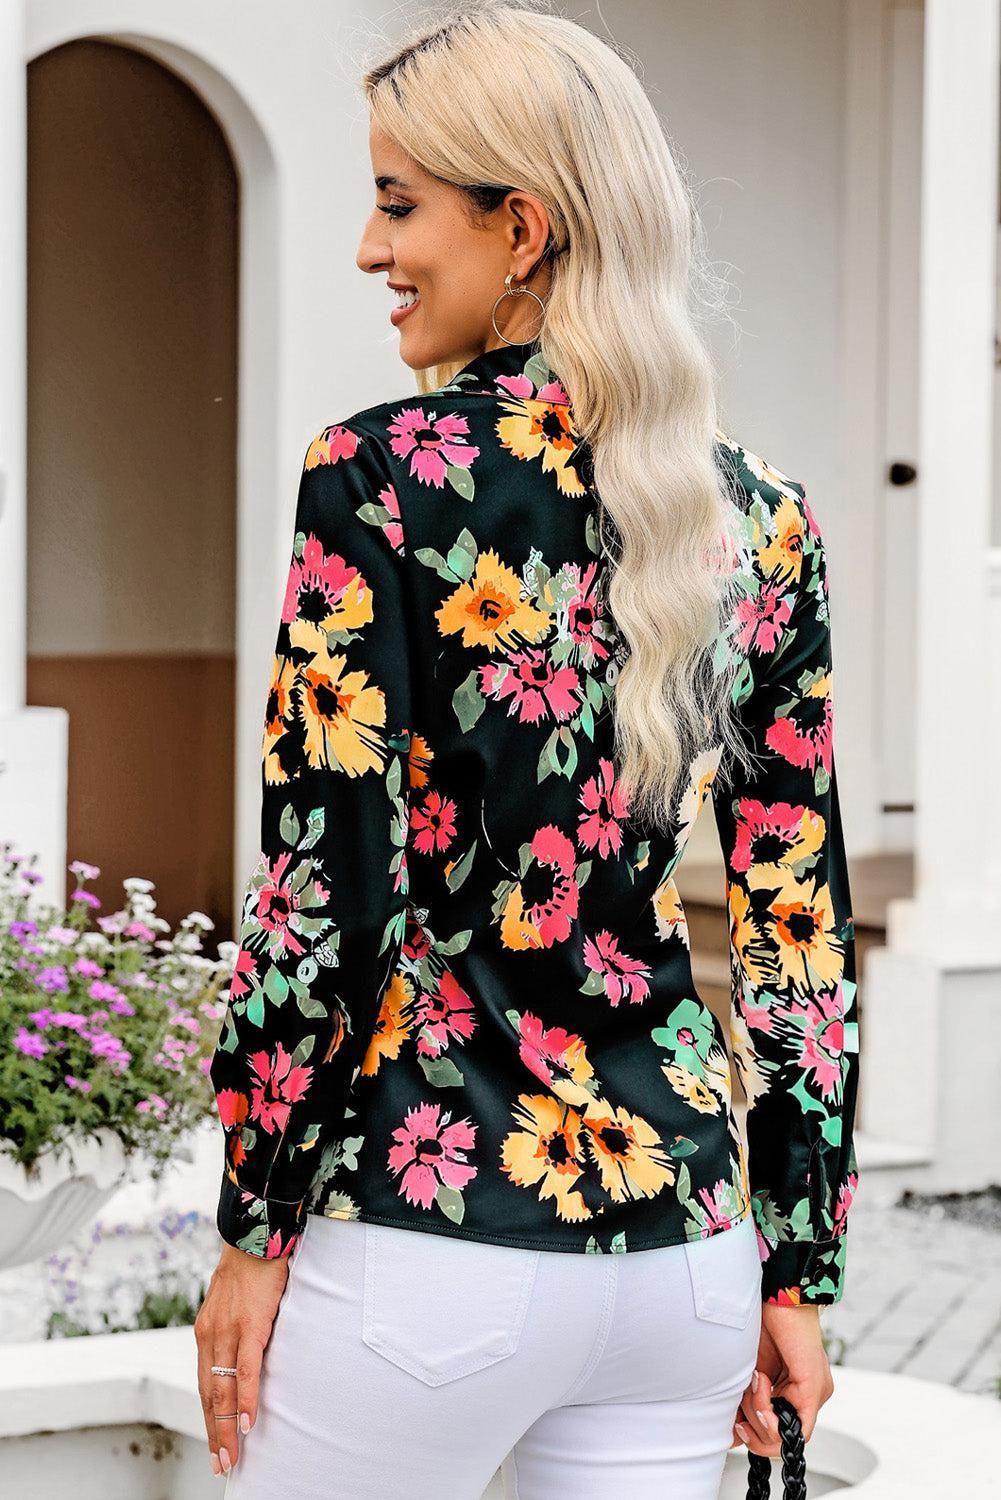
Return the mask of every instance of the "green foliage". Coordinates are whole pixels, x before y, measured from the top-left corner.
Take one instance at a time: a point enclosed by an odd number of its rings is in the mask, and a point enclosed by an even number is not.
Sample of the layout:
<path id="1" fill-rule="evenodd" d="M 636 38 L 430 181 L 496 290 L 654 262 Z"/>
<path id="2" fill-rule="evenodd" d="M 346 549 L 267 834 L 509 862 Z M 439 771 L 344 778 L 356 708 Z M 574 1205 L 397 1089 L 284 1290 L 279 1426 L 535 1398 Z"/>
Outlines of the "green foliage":
<path id="1" fill-rule="evenodd" d="M 232 942 L 219 946 L 217 960 L 202 953 L 202 934 L 214 924 L 198 911 L 185 918 L 171 937 L 169 924 L 156 914 L 151 882 L 135 878 L 124 881 L 125 907 L 112 915 L 94 918 L 99 901 L 85 886 L 100 871 L 77 860 L 69 868 L 78 881 L 67 908 L 37 901 L 35 862 L 13 854 L 10 843 L 0 847 L 0 1152 L 30 1168 L 42 1153 L 105 1128 L 118 1136 L 127 1154 L 142 1154 L 156 1176 L 167 1164 L 178 1138 L 214 1112 L 207 1070 L 224 1010 L 236 949 Z"/>

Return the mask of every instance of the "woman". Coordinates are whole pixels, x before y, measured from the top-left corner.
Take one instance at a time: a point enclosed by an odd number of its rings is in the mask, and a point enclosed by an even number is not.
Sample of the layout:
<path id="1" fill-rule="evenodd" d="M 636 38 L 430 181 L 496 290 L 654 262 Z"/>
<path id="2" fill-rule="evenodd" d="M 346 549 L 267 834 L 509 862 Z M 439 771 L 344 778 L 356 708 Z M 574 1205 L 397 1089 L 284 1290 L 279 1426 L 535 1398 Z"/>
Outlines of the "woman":
<path id="1" fill-rule="evenodd" d="M 239 1500 L 273 1496 L 478 1500 L 499 1464 L 516 1500 L 716 1495 L 728 1446 L 779 1454 L 773 1392 L 795 1403 L 807 1438 L 833 1389 L 818 1312 L 843 1294 L 846 1216 L 858 1178 L 852 1140 L 857 1054 L 852 920 L 832 753 L 830 635 L 824 545 L 802 487 L 718 428 L 713 369 L 692 317 L 692 290 L 704 270 L 693 207 L 647 97 L 617 52 L 568 20 L 487 0 L 413 39 L 365 77 L 376 201 L 356 259 L 395 290 L 401 354 L 420 390 L 323 427 L 307 448 L 264 731 L 262 854 L 248 885 L 228 1015 L 212 1067 L 228 1148 L 217 1222 L 226 1243 L 195 1329 L 211 1459 Z M 728 1032 L 747 1101 L 747 1154 L 732 1107 L 725 1031 L 692 984 L 687 927 L 673 876 L 700 805 L 712 800 L 726 862 L 734 1004 Z"/>

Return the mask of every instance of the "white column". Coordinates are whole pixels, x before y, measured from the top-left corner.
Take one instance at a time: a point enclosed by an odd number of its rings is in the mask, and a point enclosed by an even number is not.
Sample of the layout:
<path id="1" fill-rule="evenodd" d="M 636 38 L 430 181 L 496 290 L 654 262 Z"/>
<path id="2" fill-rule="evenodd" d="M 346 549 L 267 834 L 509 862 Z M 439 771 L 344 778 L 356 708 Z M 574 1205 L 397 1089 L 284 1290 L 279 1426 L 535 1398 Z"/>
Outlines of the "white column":
<path id="1" fill-rule="evenodd" d="M 26 14 L 23 0 L 0 0 L 0 503 L 0 840 L 12 842 L 21 858 L 33 858 L 43 882 L 33 893 L 38 904 L 62 900 L 65 886 L 68 714 L 59 707 L 26 707 L 26 283 Z"/>
<path id="2" fill-rule="evenodd" d="M 997 678 L 1001 639 L 990 639 L 989 593 L 995 256 L 998 177 L 999 0 L 964 0 L 960 21 L 950 0 L 926 0 L 920 326 L 920 489 L 916 731 L 917 775 L 916 879 L 913 899 L 889 904 L 886 946 L 868 952 L 861 987 L 862 1118 L 858 1141 L 862 1186 L 974 1189 L 996 1180 L 1001 1140 L 995 1088 L 1001 1068 L 1001 876 L 996 851 L 1001 840 L 1001 810 L 994 792 L 999 766 Z M 894 1173 L 870 1174 L 867 1167 L 893 1165 Z"/>
<path id="3" fill-rule="evenodd" d="M 26 139 L 25 32 L 22 0 L 5 0 L 0 6 L 0 255 L 0 506 L 0 715 L 10 714 L 23 707 L 25 696 L 25 467 Z"/>
<path id="4" fill-rule="evenodd" d="M 996 692 L 1001 641 L 989 639 L 988 565 L 992 500 L 995 277 L 998 208 L 999 0 L 964 0 L 961 21 L 951 0 L 925 0 L 920 329 L 920 494 L 917 647 L 917 818 L 914 899 L 890 903 L 887 940 L 890 950 L 932 960 L 947 969 L 1001 966 L 1001 802 L 996 795 L 1001 749 L 993 740 L 992 675 Z"/>

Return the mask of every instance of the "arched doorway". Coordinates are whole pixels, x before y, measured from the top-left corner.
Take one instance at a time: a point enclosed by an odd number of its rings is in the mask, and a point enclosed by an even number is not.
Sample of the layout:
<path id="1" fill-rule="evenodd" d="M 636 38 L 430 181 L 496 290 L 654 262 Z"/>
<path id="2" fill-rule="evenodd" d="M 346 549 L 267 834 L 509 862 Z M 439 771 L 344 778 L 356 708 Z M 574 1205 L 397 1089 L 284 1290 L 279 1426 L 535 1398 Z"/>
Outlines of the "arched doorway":
<path id="1" fill-rule="evenodd" d="M 121 904 L 121 879 L 136 874 L 155 881 L 159 909 L 171 923 L 192 909 L 204 910 L 217 924 L 217 939 L 231 931 L 234 859 L 234 728 L 236 671 L 239 181 L 230 147 L 216 118 L 184 80 L 147 53 L 96 38 L 70 41 L 32 60 L 28 74 L 28 704 L 58 704 L 70 712 L 66 855 L 101 866 L 97 890 L 106 911 Z"/>

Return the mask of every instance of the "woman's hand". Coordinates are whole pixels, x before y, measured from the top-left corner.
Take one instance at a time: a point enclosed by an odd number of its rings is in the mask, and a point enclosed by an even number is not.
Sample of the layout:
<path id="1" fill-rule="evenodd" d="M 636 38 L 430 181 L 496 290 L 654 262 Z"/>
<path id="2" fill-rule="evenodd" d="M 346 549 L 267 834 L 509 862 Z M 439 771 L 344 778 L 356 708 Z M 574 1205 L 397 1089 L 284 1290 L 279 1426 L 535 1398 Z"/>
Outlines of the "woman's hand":
<path id="1" fill-rule="evenodd" d="M 253 1256 L 226 1244 L 223 1249 L 193 1327 L 198 1347 L 198 1384 L 210 1451 L 210 1463 L 216 1476 L 229 1471 L 238 1458 L 240 1433 L 247 1434 L 256 1420 L 259 1378 L 263 1354 L 288 1277 L 288 1257 L 268 1259 Z M 212 1375 L 212 1365 L 235 1369 L 236 1376 Z"/>
<path id="2" fill-rule="evenodd" d="M 799 1414 L 804 1441 L 809 1439 L 815 1426 L 819 1408 L 833 1395 L 834 1385 L 821 1332 L 818 1307 L 809 1303 L 797 1306 L 762 1303 L 762 1328 L 757 1367 L 743 1395 L 734 1425 L 733 1443 L 744 1442 L 751 1452 L 769 1457 L 779 1457 L 781 1452 L 777 1414 L 771 1404 L 772 1395 L 779 1394 L 789 1400 Z"/>

